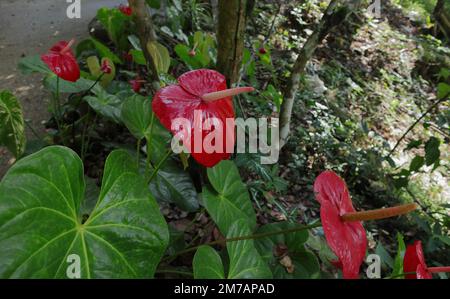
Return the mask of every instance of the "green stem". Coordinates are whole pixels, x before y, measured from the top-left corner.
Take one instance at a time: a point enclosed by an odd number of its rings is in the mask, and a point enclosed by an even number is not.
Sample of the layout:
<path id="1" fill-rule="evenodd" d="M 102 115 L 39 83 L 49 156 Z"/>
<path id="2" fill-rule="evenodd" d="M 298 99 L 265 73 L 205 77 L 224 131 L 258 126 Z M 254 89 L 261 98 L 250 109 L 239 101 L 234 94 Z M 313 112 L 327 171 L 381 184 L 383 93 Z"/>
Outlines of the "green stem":
<path id="1" fill-rule="evenodd" d="M 42 139 L 35 129 L 30 125 L 28 120 L 25 120 L 24 122 L 26 126 L 30 129 L 32 133 L 38 140 L 42 141 Z"/>
<path id="2" fill-rule="evenodd" d="M 185 249 L 163 259 L 162 261 L 172 260 L 173 258 L 190 252 L 195 251 L 202 246 L 211 246 L 233 242 L 247 240 L 251 240 L 260 239 L 277 235 L 297 232 L 311 229 L 323 226 L 320 222 L 312 224 L 299 227 L 272 232 L 262 233 L 246 236 L 237 237 L 214 241 Z"/>
<path id="3" fill-rule="evenodd" d="M 150 131 L 149 136 L 146 137 L 147 145 L 146 150 L 147 158 L 146 163 L 146 167 L 145 176 L 148 177 L 149 177 L 150 173 L 151 157 L 151 147 L 153 136 L 153 130 L 155 115 L 152 111 L 151 120 L 151 121 L 149 129 Z"/>
<path id="4" fill-rule="evenodd" d="M 88 94 L 89 94 L 92 89 L 98 84 L 105 74 L 106 73 L 102 73 L 102 75 L 101 73 L 91 87 L 87 90 L 86 91 L 83 95 L 83 97 Z"/>
<path id="5" fill-rule="evenodd" d="M 157 174 L 160 169 L 171 155 L 172 154 L 172 150 L 170 148 L 165 155 L 157 165 L 154 170 L 152 176 L 149 178 L 148 183 L 149 183 L 155 178 Z"/>
<path id="6" fill-rule="evenodd" d="M 142 139 L 138 139 L 137 144 L 137 149 L 136 153 L 137 159 L 137 169 L 139 169 L 140 163 L 140 155 L 141 147 Z"/>

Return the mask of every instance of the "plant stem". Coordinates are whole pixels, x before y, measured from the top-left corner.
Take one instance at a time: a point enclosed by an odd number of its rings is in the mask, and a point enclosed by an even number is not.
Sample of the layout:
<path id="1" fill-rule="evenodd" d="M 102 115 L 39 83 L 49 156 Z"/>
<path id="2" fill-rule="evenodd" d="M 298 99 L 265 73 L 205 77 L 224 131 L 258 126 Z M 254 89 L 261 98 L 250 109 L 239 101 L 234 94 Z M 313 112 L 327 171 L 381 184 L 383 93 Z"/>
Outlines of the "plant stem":
<path id="1" fill-rule="evenodd" d="M 153 136 L 153 128 L 155 116 L 156 115 L 152 112 L 151 120 L 149 129 L 150 129 L 149 137 L 148 135 L 146 138 L 147 143 L 146 148 L 146 152 L 147 156 L 146 165 L 145 176 L 148 177 L 149 177 L 150 172 L 151 158 L 151 147 Z"/>
<path id="2" fill-rule="evenodd" d="M 418 205 L 414 203 L 394 207 L 365 211 L 348 213 L 341 216 L 341 219 L 345 222 L 365 221 L 383 219 L 393 217 L 404 214 L 408 213 L 417 209 Z"/>
<path id="3" fill-rule="evenodd" d="M 30 129 L 32 133 L 37 139 L 42 141 L 42 139 L 33 127 L 30 125 L 28 120 L 25 120 L 24 122 L 26 126 Z"/>
<path id="4" fill-rule="evenodd" d="M 164 164 L 170 156 L 172 154 L 172 150 L 170 148 L 165 155 L 157 165 L 155 168 L 153 173 L 151 177 L 149 178 L 148 183 L 149 183 L 155 178 L 157 174 L 160 169 Z"/>
<path id="5" fill-rule="evenodd" d="M 185 249 L 163 259 L 163 261 L 171 260 L 175 257 L 194 251 L 195 251 L 202 246 L 210 246 L 229 243 L 229 242 L 233 242 L 247 240 L 252 240 L 264 238 L 282 234 L 286 234 L 291 233 L 298 232 L 315 228 L 323 226 L 320 222 L 312 224 L 289 229 L 271 232 L 255 234 L 253 235 L 237 237 L 226 239 L 213 241 L 205 244 L 203 244 Z"/>
<path id="6" fill-rule="evenodd" d="M 137 159 L 137 169 L 139 169 L 140 163 L 140 155 L 141 147 L 142 139 L 138 139 L 137 144 L 137 149 L 136 153 Z"/>
<path id="7" fill-rule="evenodd" d="M 450 93 L 448 93 L 441 99 L 440 99 L 433 104 L 416 120 L 405 132 L 397 142 L 394 147 L 389 153 L 386 159 L 390 158 L 402 141 L 403 141 L 410 131 L 412 131 L 415 126 L 428 114 L 436 107 L 440 104 L 448 100 Z"/>
<path id="8" fill-rule="evenodd" d="M 83 97 L 88 94 L 89 94 L 92 89 L 98 84 L 105 74 L 105 73 L 102 72 L 98 77 L 94 83 L 90 86 L 88 90 L 86 90 L 82 97 Z"/>
<path id="9" fill-rule="evenodd" d="M 432 273 L 439 273 L 450 272 L 450 266 L 445 266 L 447 267 L 428 267 L 427 270 Z"/>

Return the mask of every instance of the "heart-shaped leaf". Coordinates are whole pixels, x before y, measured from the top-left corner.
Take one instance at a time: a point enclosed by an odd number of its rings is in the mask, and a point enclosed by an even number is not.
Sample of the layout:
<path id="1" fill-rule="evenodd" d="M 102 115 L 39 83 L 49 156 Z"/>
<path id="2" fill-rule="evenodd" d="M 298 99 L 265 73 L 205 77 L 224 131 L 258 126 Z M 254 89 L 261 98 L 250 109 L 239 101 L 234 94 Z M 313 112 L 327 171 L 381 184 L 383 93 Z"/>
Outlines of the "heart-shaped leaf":
<path id="1" fill-rule="evenodd" d="M 203 188 L 203 198 L 204 204 L 208 212 L 218 226 L 223 235 L 227 235 L 232 224 L 239 220 L 244 220 L 252 231 L 256 226 L 256 216 L 246 187 L 242 182 L 238 169 L 232 161 L 226 160 L 212 168 L 208 168 L 207 172 L 209 180 L 214 189 L 207 187 Z"/>
<path id="2" fill-rule="evenodd" d="M 152 278 L 168 243 L 168 229 L 156 203 L 147 189 L 143 180 L 138 174 L 133 158 L 124 151 L 116 151 L 110 154 L 106 162 L 100 195 L 95 207 L 84 223 L 86 216 L 81 214 L 85 191 L 82 161 L 71 149 L 55 146 L 46 148 L 21 160 L 12 167 L 0 184 L 0 265 L 0 277 L 21 278 L 67 278 L 68 266 L 68 257 L 79 257 L 80 278 Z"/>
<path id="3" fill-rule="evenodd" d="M 7 147 L 15 157 L 19 157 L 25 152 L 26 142 L 24 131 L 24 122 L 21 105 L 20 104 L 13 94 L 8 91 L 2 91 L 0 94 L 0 145 L 3 145 Z"/>
<path id="4" fill-rule="evenodd" d="M 199 207 L 198 200 L 198 195 L 192 180 L 188 173 L 176 165 L 173 160 L 168 160 L 162 167 L 155 178 L 150 185 L 150 189 L 157 200 L 174 203 L 183 210 L 190 212 L 196 211 Z"/>
<path id="5" fill-rule="evenodd" d="M 249 239 L 247 240 L 231 241 L 227 242 L 227 249 L 229 258 L 228 279 L 265 279 L 272 278 L 272 274 L 268 265 L 260 255 L 255 247 L 254 240 Z M 224 277 L 224 268 L 219 255 L 210 246 L 203 246 L 198 249 L 193 261 L 194 277 L 197 279 L 216 279 Z M 251 232 L 245 220 L 239 220 L 231 225 L 227 239 L 250 236 Z"/>
<path id="6" fill-rule="evenodd" d="M 47 65 L 43 62 L 40 56 L 41 55 L 35 55 L 31 56 L 27 56 L 21 59 L 18 64 L 18 69 L 24 74 L 29 74 L 39 72 L 37 73 L 47 74 L 51 73 L 51 71 Z"/>
<path id="7" fill-rule="evenodd" d="M 103 89 L 99 86 L 92 90 L 96 96 L 87 96 L 83 98 L 96 112 L 105 117 L 117 123 L 121 123 L 122 100 L 116 95 L 110 94 Z"/>
<path id="8" fill-rule="evenodd" d="M 151 128 L 152 120 L 151 99 L 135 94 L 129 98 L 123 103 L 121 115 L 123 121 L 126 126 L 134 136 L 138 139 L 142 139 L 149 136 Z"/>
<path id="9" fill-rule="evenodd" d="M 192 262 L 194 271 L 194 279 L 225 279 L 224 268 L 220 255 L 210 246 L 201 246 L 197 251 Z"/>

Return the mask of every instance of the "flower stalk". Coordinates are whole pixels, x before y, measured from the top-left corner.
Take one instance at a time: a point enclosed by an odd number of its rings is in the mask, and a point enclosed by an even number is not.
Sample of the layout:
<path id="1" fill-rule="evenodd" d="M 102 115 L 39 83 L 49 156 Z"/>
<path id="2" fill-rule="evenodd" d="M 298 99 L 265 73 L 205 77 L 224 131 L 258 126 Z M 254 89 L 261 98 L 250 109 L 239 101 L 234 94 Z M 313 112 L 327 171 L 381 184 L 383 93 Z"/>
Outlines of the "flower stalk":
<path id="1" fill-rule="evenodd" d="M 378 209 L 374 210 L 357 212 L 347 213 L 341 216 L 342 221 L 347 222 L 365 221 L 374 220 L 384 219 L 406 214 L 413 211 L 417 209 L 418 205 L 414 204 L 407 204 L 394 207 Z"/>
<path id="2" fill-rule="evenodd" d="M 244 93 L 254 92 L 252 91 L 256 90 L 252 87 L 238 87 L 236 88 L 228 89 L 216 92 L 208 93 L 202 96 L 202 99 L 207 102 L 211 102 L 229 97 L 235 96 Z"/>
<path id="3" fill-rule="evenodd" d="M 450 272 L 450 266 L 445 266 L 447 267 L 428 267 L 427 270 L 432 273 L 441 273 Z"/>

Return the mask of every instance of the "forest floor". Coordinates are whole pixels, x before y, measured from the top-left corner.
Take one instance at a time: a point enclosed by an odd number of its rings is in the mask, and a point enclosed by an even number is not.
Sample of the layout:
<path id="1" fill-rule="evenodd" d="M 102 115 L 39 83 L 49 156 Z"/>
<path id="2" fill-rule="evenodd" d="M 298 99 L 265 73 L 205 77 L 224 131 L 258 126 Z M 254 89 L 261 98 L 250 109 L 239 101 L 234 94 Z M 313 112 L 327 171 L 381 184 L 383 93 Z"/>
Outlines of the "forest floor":
<path id="1" fill-rule="evenodd" d="M 95 15 L 98 8 L 105 6 L 116 6 L 125 1 L 115 0 L 82 1 L 81 18 L 72 20 L 67 17 L 66 10 L 69 4 L 65 1 L 43 0 L 36 1 L 26 0 L 1 0 L 0 5 L 1 16 L 0 21 L 0 90 L 7 89 L 14 93 L 21 102 L 24 112 L 24 116 L 38 133 L 42 133 L 44 129 L 42 122 L 48 119 L 48 100 L 49 94 L 42 87 L 42 76 L 38 74 L 30 75 L 22 75 L 16 66 L 23 56 L 45 53 L 52 45 L 61 40 L 69 40 L 74 38 L 78 41 L 88 36 L 88 24 Z M 12 157 L 1 147 L 0 152 L 0 177 L 1 179 L 11 163 Z M 31 130 L 27 128 L 27 137 L 34 140 Z"/>

